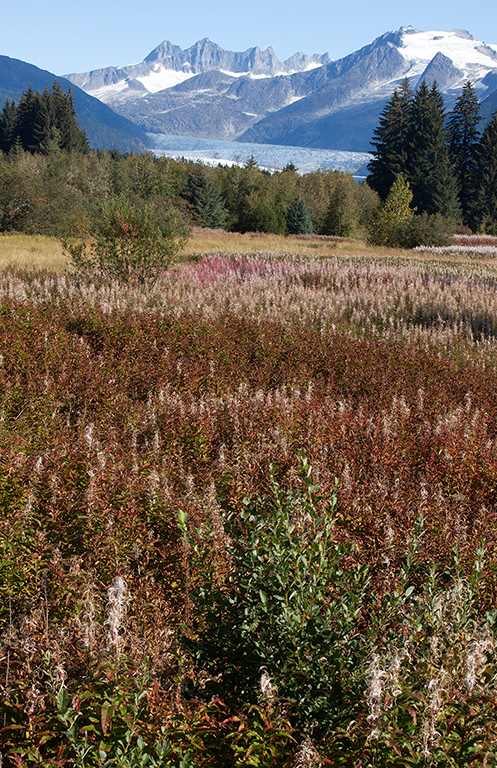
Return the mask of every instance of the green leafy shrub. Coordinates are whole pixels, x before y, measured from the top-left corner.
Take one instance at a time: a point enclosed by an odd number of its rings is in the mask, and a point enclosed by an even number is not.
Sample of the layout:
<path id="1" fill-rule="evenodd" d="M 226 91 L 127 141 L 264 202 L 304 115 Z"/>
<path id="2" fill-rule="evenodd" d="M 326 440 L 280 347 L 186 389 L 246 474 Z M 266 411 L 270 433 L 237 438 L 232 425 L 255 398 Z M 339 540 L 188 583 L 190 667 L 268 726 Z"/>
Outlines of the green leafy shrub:
<path id="1" fill-rule="evenodd" d="M 22 608 L 26 609 L 36 591 L 34 574 L 38 570 L 42 570 L 44 565 L 35 546 L 36 532 L 39 522 L 32 512 L 31 507 L 32 501 L 11 472 L 5 474 L 0 464 L 0 627 Z"/>
<path id="2" fill-rule="evenodd" d="M 400 173 L 396 178 L 385 201 L 377 210 L 370 223 L 368 238 L 370 242 L 377 245 L 400 246 L 406 226 L 415 213 L 411 206 L 413 195 L 408 180 Z"/>
<path id="3" fill-rule="evenodd" d="M 422 245 L 431 246 L 445 246 L 450 244 L 455 227 L 453 222 L 445 218 L 440 214 L 429 215 L 425 212 L 422 214 L 411 217 L 399 229 L 398 237 L 400 245 L 407 248 L 414 248 Z"/>
<path id="4" fill-rule="evenodd" d="M 190 768 L 193 764 L 192 758 L 173 749 L 166 737 L 164 729 L 153 730 L 147 722 L 147 689 L 131 692 L 123 685 L 113 685 L 113 669 L 108 665 L 107 673 L 97 685 L 72 697 L 63 681 L 59 686 L 52 680 L 52 696 L 56 710 L 61 743 L 67 745 L 77 768 L 99 768 L 104 765 L 110 768 L 166 768 Z"/>
<path id="5" fill-rule="evenodd" d="M 360 554 L 339 535 L 336 487 L 328 505 L 317 495 L 307 459 L 301 458 L 301 475 L 306 490 L 284 492 L 272 476 L 270 496 L 245 502 L 242 512 L 232 511 L 202 529 L 188 530 L 187 515 L 180 512 L 179 523 L 191 552 L 192 619 L 182 639 L 195 661 L 198 684 L 193 692 L 198 698 L 221 696 L 234 711 L 258 701 L 290 721 L 295 742 L 312 736 L 319 753 L 334 764 L 466 766 L 477 760 L 488 761 L 496 729 L 493 707 L 488 705 L 495 693 L 495 612 L 482 604 L 487 587 L 486 554 L 482 545 L 475 554 L 473 568 L 466 571 L 455 547 L 446 566 L 425 563 L 424 541 L 427 533 L 422 515 L 414 524 L 407 548 L 387 561 L 384 587 L 372 586 L 368 568 L 360 564 Z M 205 733 L 199 722 L 193 730 Z"/>
<path id="6" fill-rule="evenodd" d="M 84 239 L 64 240 L 64 247 L 77 269 L 86 274 L 115 278 L 120 281 L 142 283 L 155 280 L 161 271 L 168 267 L 182 246 L 187 233 L 185 224 L 177 211 L 162 204 L 146 203 L 141 206 L 132 204 L 121 198 L 105 201 L 95 222 L 84 235 Z"/>
<path id="7" fill-rule="evenodd" d="M 265 702 L 255 705 L 243 706 L 240 711 L 232 712 L 228 706 L 217 697 L 207 703 L 196 701 L 185 703 L 180 717 L 168 734 L 170 740 L 181 745 L 181 749 L 194 755 L 196 768 L 209 768 L 214 765 L 236 768 L 271 766 L 288 766 L 294 764 L 289 762 L 295 752 L 294 730 L 280 711 L 277 702 L 272 706 Z"/>
<path id="8" fill-rule="evenodd" d="M 5 232 L 22 229 L 32 211 L 34 194 L 33 187 L 33 180 L 18 166 L 4 161 L 0 166 L 0 232 Z"/>
<path id="9" fill-rule="evenodd" d="M 413 248 L 421 245 L 434 246 L 443 246 L 449 244 L 455 229 L 455 223 L 438 213 L 430 215 L 425 212 L 419 215 L 415 215 L 415 210 L 410 207 L 413 196 L 408 183 L 403 176 L 399 175 L 395 181 L 385 202 L 379 208 L 370 223 L 369 234 L 369 241 L 375 244 L 394 247 Z"/>
<path id="10" fill-rule="evenodd" d="M 357 674 L 360 639 L 358 632 L 364 593 L 368 584 L 367 567 L 345 568 L 353 547 L 339 540 L 335 526 L 337 498 L 335 489 L 328 504 L 316 494 L 318 487 L 312 484 L 308 459 L 302 458 L 301 475 L 306 489 L 286 493 L 272 477 L 270 497 L 244 502 L 243 510 L 232 510 L 222 522 L 223 532 L 219 527 L 188 534 L 185 515 L 180 516 L 180 524 L 195 554 L 196 583 L 192 595 L 194 607 L 191 631 L 185 634 L 184 641 L 201 668 L 206 668 L 211 678 L 206 689 L 236 703 L 255 702 L 261 697 L 277 697 L 287 705 L 290 720 L 299 727 L 320 731 L 350 720 L 359 699 Z M 211 557 L 217 545 L 221 559 Z"/>

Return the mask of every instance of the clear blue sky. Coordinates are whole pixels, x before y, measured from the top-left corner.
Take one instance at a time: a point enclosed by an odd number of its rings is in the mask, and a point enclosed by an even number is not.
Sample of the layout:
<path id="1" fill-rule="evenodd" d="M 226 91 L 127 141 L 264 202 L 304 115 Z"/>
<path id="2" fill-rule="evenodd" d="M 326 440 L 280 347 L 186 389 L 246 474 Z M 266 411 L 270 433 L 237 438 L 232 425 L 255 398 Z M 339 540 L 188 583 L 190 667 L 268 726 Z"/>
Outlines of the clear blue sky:
<path id="1" fill-rule="evenodd" d="M 165 0 L 88 0 L 74 3 L 60 0 L 19 0 L 3 3 L 0 54 L 23 60 L 59 75 L 119 64 L 124 65 L 140 61 L 165 38 L 185 49 L 205 36 L 227 49 L 241 51 L 256 45 L 262 48 L 272 45 L 281 61 L 300 50 L 308 54 L 328 52 L 335 60 L 369 43 L 384 32 L 408 25 L 424 31 L 466 28 L 474 37 L 488 43 L 497 44 L 497 13 L 494 0 L 418 0 L 408 8 L 397 0 L 339 0 L 287 0 L 280 2 L 253 0 L 238 3 L 231 0 Z"/>

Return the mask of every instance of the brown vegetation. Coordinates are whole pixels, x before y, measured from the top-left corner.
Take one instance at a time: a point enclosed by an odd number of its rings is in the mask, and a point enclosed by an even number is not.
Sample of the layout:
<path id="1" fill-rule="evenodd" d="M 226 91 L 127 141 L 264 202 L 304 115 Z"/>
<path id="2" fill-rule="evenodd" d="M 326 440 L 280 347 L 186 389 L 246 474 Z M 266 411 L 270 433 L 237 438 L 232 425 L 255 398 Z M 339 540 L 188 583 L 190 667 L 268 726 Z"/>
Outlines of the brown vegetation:
<path id="1" fill-rule="evenodd" d="M 481 739 L 476 752 L 482 760 L 495 736 L 492 704 L 494 692 L 493 624 L 484 612 L 495 608 L 497 384 L 495 278 L 463 269 L 380 264 L 367 260 L 315 260 L 236 255 L 207 257 L 166 274 L 150 292 L 111 283 L 97 287 L 62 274 L 9 272 L 0 278 L 1 501 L 2 743 L 5 764 L 70 766 L 85 747 L 95 756 L 100 738 L 111 761 L 126 733 L 138 751 L 137 732 L 158 755 L 160 729 L 176 752 L 174 766 L 190 754 L 200 766 L 245 765 L 252 750 L 262 750 L 261 765 L 291 765 L 309 744 L 333 761 L 345 748 L 356 761 L 381 747 L 387 766 L 396 749 L 406 758 L 411 747 L 454 766 L 451 755 L 467 742 L 450 725 L 452 701 L 460 701 L 467 718 L 480 717 Z M 265 677 L 262 705 L 257 709 L 258 669 L 246 695 L 250 711 L 237 704 L 211 667 L 198 668 L 179 644 L 182 624 L 193 626 L 196 588 L 203 574 L 177 523 L 180 509 L 194 538 L 213 529 L 212 550 L 220 585 L 228 573 L 222 520 L 243 510 L 243 499 L 266 496 L 270 474 L 285 489 L 300 489 L 298 455 L 305 452 L 324 499 L 339 485 L 337 510 L 331 530 L 348 578 L 368 566 L 369 579 L 347 647 L 353 655 L 357 637 L 366 644 L 354 663 L 354 689 L 347 694 L 355 724 L 347 734 L 325 719 L 321 728 L 301 720 L 290 704 L 277 704 Z M 414 688 L 419 699 L 390 700 L 377 686 L 403 652 L 406 691 Z M 460 606 L 465 624 L 457 624 L 452 591 L 473 584 Z M 444 655 L 438 657 L 429 642 L 440 609 L 445 625 L 436 634 Z M 407 554 L 416 540 L 417 565 L 402 582 Z M 447 675 L 436 712 L 431 691 L 442 672 Z M 437 563 L 444 574 L 429 598 L 430 569 Z M 269 663 L 268 678 L 278 684 L 278 670 Z M 470 683 L 464 683 L 470 661 L 474 667 Z M 485 541 L 486 565 L 477 551 Z M 216 682 L 215 698 L 205 693 Z"/>

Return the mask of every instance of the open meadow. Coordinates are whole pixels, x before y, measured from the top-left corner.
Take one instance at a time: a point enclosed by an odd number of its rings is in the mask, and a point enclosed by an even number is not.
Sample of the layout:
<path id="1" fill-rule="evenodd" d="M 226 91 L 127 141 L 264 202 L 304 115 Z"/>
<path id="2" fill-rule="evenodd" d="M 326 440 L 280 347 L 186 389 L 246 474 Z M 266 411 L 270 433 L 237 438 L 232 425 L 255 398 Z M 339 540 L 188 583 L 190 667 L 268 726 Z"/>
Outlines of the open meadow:
<path id="1" fill-rule="evenodd" d="M 403 252 L 330 237 L 300 237 L 194 230 L 181 259 L 150 288 L 88 281 L 71 272 L 57 240 L 22 235 L 0 236 L 0 747 L 4 766 L 227 768 L 231 766 L 497 766 L 497 259 L 491 252 Z"/>

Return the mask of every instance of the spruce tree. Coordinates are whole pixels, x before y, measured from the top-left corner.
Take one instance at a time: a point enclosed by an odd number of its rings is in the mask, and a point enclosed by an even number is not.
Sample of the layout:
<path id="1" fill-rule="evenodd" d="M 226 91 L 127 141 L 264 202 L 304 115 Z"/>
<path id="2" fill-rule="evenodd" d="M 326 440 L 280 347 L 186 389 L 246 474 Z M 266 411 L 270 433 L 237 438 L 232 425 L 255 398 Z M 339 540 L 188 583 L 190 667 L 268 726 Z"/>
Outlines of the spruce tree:
<path id="1" fill-rule="evenodd" d="M 309 210 L 305 202 L 301 198 L 296 198 L 289 207 L 286 214 L 286 221 L 287 231 L 289 235 L 308 234 L 312 234 L 312 222 Z"/>
<path id="2" fill-rule="evenodd" d="M 463 90 L 447 120 L 447 133 L 450 161 L 454 169 L 459 189 L 459 195 L 463 216 L 466 223 L 470 225 L 476 192 L 476 167 L 479 139 L 478 124 L 482 118 L 479 114 L 480 103 L 473 85 L 469 80 L 464 86 Z"/>
<path id="3" fill-rule="evenodd" d="M 187 185 L 184 196 L 191 204 L 200 217 L 202 221 L 203 226 L 215 229 L 225 229 L 228 215 L 223 203 L 222 198 L 220 193 L 211 181 L 207 180 L 204 172 L 199 170 L 188 177 Z"/>
<path id="4" fill-rule="evenodd" d="M 16 110 L 15 133 L 19 138 L 21 144 L 24 150 L 31 152 L 39 151 L 39 135 L 43 128 L 45 117 L 45 112 L 40 93 L 35 93 L 30 85 L 27 91 L 23 91 L 22 95 Z"/>
<path id="5" fill-rule="evenodd" d="M 0 115 L 0 150 L 6 154 L 8 154 L 15 141 L 16 136 L 15 132 L 16 118 L 16 107 L 14 99 L 10 102 L 7 100 Z"/>
<path id="6" fill-rule="evenodd" d="M 420 213 L 434 214 L 439 213 L 445 216 L 457 216 L 461 213 L 457 205 L 457 190 L 455 178 L 448 160 L 448 150 L 445 131 L 445 112 L 443 98 L 435 81 L 430 89 L 424 80 L 416 90 L 411 109 L 411 121 L 409 143 L 409 160 L 408 177 L 412 188 L 414 205 Z"/>
<path id="7" fill-rule="evenodd" d="M 368 185 L 377 192 L 383 200 L 385 200 L 393 183 L 398 175 L 407 172 L 409 160 L 409 141 L 411 122 L 411 109 L 413 97 L 408 78 L 405 78 L 400 88 L 395 90 L 391 98 L 380 115 L 378 127 L 374 129 L 372 144 L 374 148 L 372 152 L 373 157 L 368 166 L 370 173 L 367 179 Z"/>
<path id="8" fill-rule="evenodd" d="M 51 90 L 46 97 L 47 105 L 50 117 L 51 126 L 56 128 L 60 136 L 60 149 L 67 151 L 72 151 L 87 152 L 89 147 L 85 132 L 80 129 L 77 122 L 73 98 L 71 88 L 67 94 L 63 91 L 59 83 L 55 81 Z"/>
<path id="9" fill-rule="evenodd" d="M 477 223 L 484 228 L 497 234 L 497 109 L 491 120 L 486 126 L 481 138 L 478 150 L 476 176 L 479 189 L 477 209 L 478 209 Z"/>
<path id="10" fill-rule="evenodd" d="M 459 222 L 462 217 L 462 212 L 459 195 L 459 187 L 455 175 L 453 167 L 449 161 L 448 150 L 444 145 L 441 157 L 437 165 L 437 179 L 433 189 L 432 200 L 432 209 L 434 212 L 453 222 Z"/>

